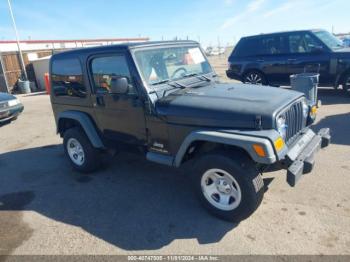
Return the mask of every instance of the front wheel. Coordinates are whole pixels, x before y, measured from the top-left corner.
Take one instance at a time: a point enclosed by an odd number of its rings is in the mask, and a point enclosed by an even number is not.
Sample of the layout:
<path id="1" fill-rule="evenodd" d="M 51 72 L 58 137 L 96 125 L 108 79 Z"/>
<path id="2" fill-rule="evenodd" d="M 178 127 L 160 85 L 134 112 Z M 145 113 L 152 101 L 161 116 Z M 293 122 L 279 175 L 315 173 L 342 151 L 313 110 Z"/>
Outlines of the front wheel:
<path id="1" fill-rule="evenodd" d="M 243 83 L 249 84 L 260 85 L 267 85 L 267 82 L 265 77 L 261 72 L 255 71 L 250 71 L 245 74 L 244 75 L 243 79 Z"/>
<path id="2" fill-rule="evenodd" d="M 93 147 L 86 135 L 84 131 L 77 127 L 66 130 L 64 134 L 64 138 L 63 142 L 66 155 L 74 169 L 80 172 L 84 173 L 88 173 L 92 172 L 96 170 L 100 167 L 101 161 L 100 157 L 100 153 L 97 149 Z"/>
<path id="3" fill-rule="evenodd" d="M 249 217 L 259 206 L 263 198 L 264 192 L 264 184 L 261 176 L 257 170 L 253 161 L 244 155 L 223 151 L 219 151 L 206 154 L 199 158 L 195 166 L 194 184 L 198 195 L 203 205 L 207 208 L 209 212 L 218 217 L 225 220 L 237 223 Z"/>
<path id="4" fill-rule="evenodd" d="M 346 92 L 346 94 L 350 96 L 350 73 L 348 74 L 347 75 L 344 80 L 343 87 L 344 92 Z"/>

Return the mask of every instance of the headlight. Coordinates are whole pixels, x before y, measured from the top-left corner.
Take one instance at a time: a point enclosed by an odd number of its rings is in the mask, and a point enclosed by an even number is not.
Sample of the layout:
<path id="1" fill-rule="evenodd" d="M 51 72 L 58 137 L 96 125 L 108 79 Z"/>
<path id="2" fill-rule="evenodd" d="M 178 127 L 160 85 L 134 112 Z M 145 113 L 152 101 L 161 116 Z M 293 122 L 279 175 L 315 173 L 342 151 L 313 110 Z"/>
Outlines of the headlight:
<path id="1" fill-rule="evenodd" d="M 280 116 L 277 120 L 277 129 L 282 138 L 285 140 L 287 132 L 287 129 L 288 125 L 287 127 L 285 116 L 281 115 L 283 116 Z"/>
<path id="2" fill-rule="evenodd" d="M 309 106 L 305 100 L 304 100 L 302 104 L 303 106 L 303 116 L 305 120 L 309 115 L 310 111 L 310 110 Z"/>
<path id="3" fill-rule="evenodd" d="M 9 100 L 7 103 L 9 107 L 15 106 L 19 104 L 20 103 L 18 99 L 12 99 L 14 100 Z"/>

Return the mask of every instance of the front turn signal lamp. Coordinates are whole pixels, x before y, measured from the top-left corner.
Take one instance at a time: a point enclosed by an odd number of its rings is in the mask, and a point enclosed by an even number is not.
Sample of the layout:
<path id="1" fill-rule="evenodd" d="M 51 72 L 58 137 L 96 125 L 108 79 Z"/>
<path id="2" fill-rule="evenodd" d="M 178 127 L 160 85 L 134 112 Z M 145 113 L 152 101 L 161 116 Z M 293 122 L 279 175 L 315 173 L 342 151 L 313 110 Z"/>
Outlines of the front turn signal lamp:
<path id="1" fill-rule="evenodd" d="M 259 157 L 266 157 L 266 153 L 262 145 L 258 144 L 253 144 L 253 148 L 256 153 Z"/>
<path id="2" fill-rule="evenodd" d="M 280 137 L 278 139 L 274 141 L 274 145 L 276 150 L 279 151 L 283 148 L 285 144 L 283 139 L 284 138 Z"/>
<path id="3" fill-rule="evenodd" d="M 317 106 L 313 106 L 310 111 L 310 114 L 312 117 L 316 116 L 317 112 Z"/>

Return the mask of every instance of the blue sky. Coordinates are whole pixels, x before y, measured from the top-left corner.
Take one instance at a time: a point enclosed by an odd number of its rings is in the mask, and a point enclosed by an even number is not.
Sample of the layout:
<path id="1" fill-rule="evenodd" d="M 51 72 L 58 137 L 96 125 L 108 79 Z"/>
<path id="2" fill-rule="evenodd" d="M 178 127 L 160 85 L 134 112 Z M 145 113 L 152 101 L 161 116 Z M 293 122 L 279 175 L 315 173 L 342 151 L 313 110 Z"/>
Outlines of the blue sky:
<path id="1" fill-rule="evenodd" d="M 350 32 L 350 19 L 349 15 L 350 5 L 350 0 L 250 0 L 246 1 L 238 0 L 155 0 L 57 0 L 11 0 L 21 39 L 68 39 L 114 37 L 128 37 L 149 36 L 151 40 L 172 39 L 176 36 L 183 39 L 188 38 L 196 40 L 200 40 L 203 45 L 217 45 L 219 38 L 222 45 L 238 41 L 241 36 L 252 34 L 286 30 L 316 28 L 323 28 L 331 31 L 333 25 L 336 32 Z M 0 39 L 15 39 L 7 4 L 7 0 L 0 0 Z"/>

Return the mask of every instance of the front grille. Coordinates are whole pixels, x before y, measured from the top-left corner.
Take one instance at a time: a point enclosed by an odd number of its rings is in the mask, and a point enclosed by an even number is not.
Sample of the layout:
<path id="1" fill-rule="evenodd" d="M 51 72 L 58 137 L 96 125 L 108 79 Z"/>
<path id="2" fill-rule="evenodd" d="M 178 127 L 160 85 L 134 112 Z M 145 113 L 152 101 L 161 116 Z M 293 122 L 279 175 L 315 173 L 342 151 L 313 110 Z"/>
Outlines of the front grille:
<path id="1" fill-rule="evenodd" d="M 286 140 L 287 145 L 292 143 L 301 130 L 305 128 L 306 124 L 306 120 L 303 115 L 303 105 L 302 101 L 298 101 L 291 106 L 283 113 L 281 114 L 285 116 L 287 128 L 286 137 L 285 142 Z"/>
<path id="2" fill-rule="evenodd" d="M 0 102 L 0 109 L 6 108 L 7 106 L 7 102 Z"/>

